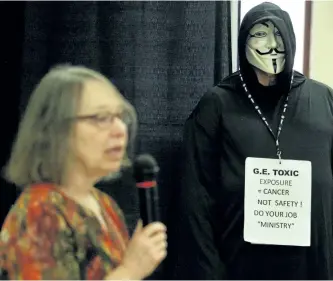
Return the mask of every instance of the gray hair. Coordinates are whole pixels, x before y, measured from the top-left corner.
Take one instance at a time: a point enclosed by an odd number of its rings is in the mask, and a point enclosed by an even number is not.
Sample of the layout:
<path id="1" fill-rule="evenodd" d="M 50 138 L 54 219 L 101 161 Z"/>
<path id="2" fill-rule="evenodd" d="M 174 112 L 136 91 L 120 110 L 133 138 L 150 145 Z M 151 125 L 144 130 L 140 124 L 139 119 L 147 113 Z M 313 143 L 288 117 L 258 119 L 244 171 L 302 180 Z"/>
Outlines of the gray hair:
<path id="1" fill-rule="evenodd" d="M 71 154 L 70 143 L 70 137 L 72 130 L 72 122 L 65 121 L 75 116 L 78 108 L 78 104 L 80 100 L 84 82 L 88 80 L 98 80 L 108 83 L 113 89 L 117 89 L 106 77 L 96 71 L 81 66 L 61 65 L 53 68 L 44 76 L 34 90 L 29 101 L 20 123 L 18 132 L 12 150 L 10 158 L 5 168 L 4 173 L 5 178 L 16 185 L 22 187 L 37 183 L 47 182 L 57 184 L 63 184 L 65 179 L 68 165 L 68 159 Z M 126 116 L 129 134 L 129 143 L 126 156 L 123 162 L 124 167 L 130 165 L 130 157 L 133 152 L 133 147 L 137 124 L 137 120 L 135 110 L 125 98 L 118 91 L 119 97 L 123 102 Z"/>

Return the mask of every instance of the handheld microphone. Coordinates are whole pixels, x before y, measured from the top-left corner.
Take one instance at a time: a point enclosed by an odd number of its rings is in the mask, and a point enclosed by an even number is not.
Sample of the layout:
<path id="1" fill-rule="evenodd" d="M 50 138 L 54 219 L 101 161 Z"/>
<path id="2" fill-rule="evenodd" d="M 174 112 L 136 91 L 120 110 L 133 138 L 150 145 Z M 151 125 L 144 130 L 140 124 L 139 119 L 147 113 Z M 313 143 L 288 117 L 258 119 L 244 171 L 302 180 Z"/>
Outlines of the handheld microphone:
<path id="1" fill-rule="evenodd" d="M 152 222 L 158 221 L 160 220 L 159 216 L 158 195 L 157 181 L 156 180 L 159 169 L 158 165 L 156 161 L 151 155 L 147 154 L 143 154 L 138 156 L 135 160 L 133 164 L 133 168 L 134 176 L 138 190 L 140 209 L 140 215 L 144 226 Z"/>

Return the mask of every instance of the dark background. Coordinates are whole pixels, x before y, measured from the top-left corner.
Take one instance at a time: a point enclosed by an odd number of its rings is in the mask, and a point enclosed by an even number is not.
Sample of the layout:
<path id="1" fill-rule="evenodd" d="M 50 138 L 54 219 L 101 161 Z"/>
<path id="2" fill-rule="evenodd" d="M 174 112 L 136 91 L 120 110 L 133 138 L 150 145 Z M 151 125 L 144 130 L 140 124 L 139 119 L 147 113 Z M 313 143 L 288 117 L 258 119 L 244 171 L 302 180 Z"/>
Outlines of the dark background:
<path id="1" fill-rule="evenodd" d="M 114 81 L 137 110 L 139 121 L 139 131 L 137 140 L 136 153 L 146 152 L 151 154 L 157 159 L 161 170 L 159 177 L 160 206 L 163 220 L 169 227 L 169 243 L 171 251 L 173 243 L 172 226 L 177 198 L 178 181 L 181 159 L 182 127 L 187 117 L 206 90 L 231 72 L 231 62 L 230 3 L 226 1 L 210 2 L 143 2 L 139 1 L 127 2 L 68 2 L 14 2 L 0 2 L 1 42 L 0 46 L 1 88 L 0 120 L 2 124 L 1 129 L 0 167 L 4 165 L 8 159 L 13 139 L 16 132 L 20 115 L 24 109 L 34 86 L 51 66 L 60 63 L 80 64 L 98 70 Z M 131 232 L 138 217 L 137 194 L 132 181 L 127 178 L 104 187 L 117 201 L 124 210 Z M 16 188 L 0 178 L 0 223 L 2 223 L 10 207 L 17 197 Z M 173 262 L 169 258 L 152 278 L 157 279 L 170 279 Z"/>

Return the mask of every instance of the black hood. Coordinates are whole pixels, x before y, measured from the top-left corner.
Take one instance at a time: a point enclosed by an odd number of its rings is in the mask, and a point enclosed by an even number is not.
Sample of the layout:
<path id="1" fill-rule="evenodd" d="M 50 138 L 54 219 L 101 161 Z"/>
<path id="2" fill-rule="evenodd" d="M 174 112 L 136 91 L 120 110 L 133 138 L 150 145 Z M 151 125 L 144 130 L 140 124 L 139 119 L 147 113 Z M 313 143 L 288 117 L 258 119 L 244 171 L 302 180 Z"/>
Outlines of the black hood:
<path id="1" fill-rule="evenodd" d="M 285 48 L 285 66 L 283 71 L 277 75 L 277 82 L 283 93 L 289 92 L 290 83 L 292 74 L 296 49 L 296 40 L 291 20 L 289 14 L 276 5 L 269 2 L 264 2 L 251 9 L 245 16 L 240 26 L 238 42 L 238 48 L 240 71 L 250 91 L 254 83 L 258 83 L 257 77 L 252 67 L 247 60 L 245 50 L 248 34 L 253 25 L 270 20 L 279 30 L 283 40 Z"/>

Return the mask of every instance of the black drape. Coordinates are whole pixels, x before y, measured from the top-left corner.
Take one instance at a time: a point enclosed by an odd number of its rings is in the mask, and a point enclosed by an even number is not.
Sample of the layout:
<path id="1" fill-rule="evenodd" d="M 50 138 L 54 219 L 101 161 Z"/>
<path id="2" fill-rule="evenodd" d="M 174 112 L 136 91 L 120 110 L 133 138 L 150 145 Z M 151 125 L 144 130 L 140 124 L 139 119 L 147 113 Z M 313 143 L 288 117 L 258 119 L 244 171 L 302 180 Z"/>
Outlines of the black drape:
<path id="1" fill-rule="evenodd" d="M 180 149 L 184 121 L 205 91 L 231 71 L 230 16 L 230 3 L 226 1 L 208 2 L 204 1 L 186 2 L 171 1 L 151 2 L 106 2 L 102 1 L 18 2 L 1 2 L 2 49 L 1 67 L 5 73 L 3 83 L 1 119 L 3 123 L 1 166 L 7 161 L 12 140 L 17 128 L 18 116 L 24 109 L 33 87 L 51 66 L 60 63 L 68 63 L 84 65 L 100 71 L 115 82 L 138 111 L 139 129 L 136 148 L 138 153 L 143 152 L 151 153 L 157 160 L 161 169 L 159 176 L 160 203 L 163 220 L 167 223 L 173 218 L 173 202 L 177 196 L 179 169 L 181 164 Z M 131 231 L 138 216 L 136 191 L 131 180 L 126 180 L 121 183 L 122 193 L 115 184 L 106 189 L 119 203 L 124 210 Z M 8 209 L 15 199 L 15 189 L 7 183 L 1 181 L 1 221 L 5 216 Z M 169 274 L 164 274 L 162 278 L 168 278 Z"/>
<path id="2" fill-rule="evenodd" d="M 21 89 L 22 57 L 24 29 L 24 2 L 0 2 L 0 18 L 1 36 L 0 53 L 1 83 L 0 112 L 1 132 L 0 136 L 1 140 L 0 159 L 0 165 L 1 169 L 5 164 L 9 156 L 13 139 L 17 130 L 17 126 L 19 117 L 19 106 Z M 8 183 L 0 176 L 0 225 L 1 225 L 10 207 L 14 202 L 17 195 L 16 188 Z"/>

